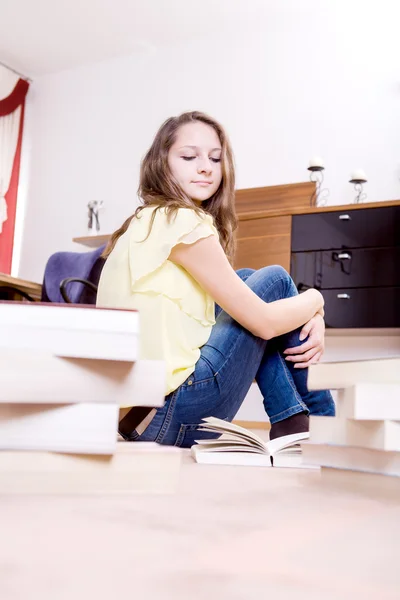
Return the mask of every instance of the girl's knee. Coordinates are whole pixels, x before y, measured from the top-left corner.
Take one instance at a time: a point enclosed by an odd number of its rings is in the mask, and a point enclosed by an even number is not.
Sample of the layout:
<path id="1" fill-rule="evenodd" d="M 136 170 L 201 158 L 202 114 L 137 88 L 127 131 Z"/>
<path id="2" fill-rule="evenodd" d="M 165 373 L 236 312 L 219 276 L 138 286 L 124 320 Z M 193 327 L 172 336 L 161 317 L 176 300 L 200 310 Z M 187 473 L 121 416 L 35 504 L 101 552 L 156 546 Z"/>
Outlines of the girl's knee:
<path id="1" fill-rule="evenodd" d="M 280 265 L 274 265 L 270 266 L 264 267 L 254 273 L 249 280 L 248 283 L 253 290 L 257 292 L 259 287 L 260 291 L 269 288 L 273 285 L 279 285 L 281 289 L 279 295 L 280 298 L 290 297 L 297 294 L 297 289 L 289 273 Z"/>
<path id="2" fill-rule="evenodd" d="M 237 275 L 244 281 L 245 281 L 252 275 L 256 272 L 254 269 L 248 268 L 243 268 L 236 271 Z"/>
<path id="3" fill-rule="evenodd" d="M 271 281 L 280 280 L 287 282 L 293 282 L 289 274 L 282 266 L 278 265 L 270 265 L 272 266 L 267 266 L 260 269 L 255 273 L 259 274 L 260 279 L 265 280 Z"/>
<path id="4" fill-rule="evenodd" d="M 270 265 L 272 266 L 268 266 L 261 268 L 263 269 L 259 269 L 264 272 L 266 276 L 271 277 L 283 279 L 291 279 L 291 278 L 289 274 L 286 270 L 285 268 L 280 265 Z"/>

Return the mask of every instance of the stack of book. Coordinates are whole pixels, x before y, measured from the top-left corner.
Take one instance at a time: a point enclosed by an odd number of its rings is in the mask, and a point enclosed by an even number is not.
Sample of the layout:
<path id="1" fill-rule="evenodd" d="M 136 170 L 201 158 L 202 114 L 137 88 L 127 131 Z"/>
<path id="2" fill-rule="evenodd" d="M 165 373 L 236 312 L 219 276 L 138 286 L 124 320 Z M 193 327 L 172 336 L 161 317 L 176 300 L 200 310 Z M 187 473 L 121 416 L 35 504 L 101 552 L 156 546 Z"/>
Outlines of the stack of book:
<path id="1" fill-rule="evenodd" d="M 321 466 L 322 477 L 325 481 L 364 482 L 371 486 L 388 485 L 388 481 L 400 491 L 400 358 L 381 359 L 318 364 L 309 367 L 308 386 L 310 390 L 337 389 L 337 417 L 312 416 L 310 420 L 310 440 L 302 445 L 303 459 L 306 464 Z"/>
<path id="2" fill-rule="evenodd" d="M 142 406 L 158 407 L 163 405 L 165 390 L 165 366 L 163 361 L 139 361 L 139 316 L 136 311 L 107 309 L 68 304 L 0 302 L 0 493 L 123 493 L 139 491 L 165 491 L 173 485 L 180 461 L 179 453 L 167 450 L 155 444 L 117 442 L 118 419 L 121 407 Z"/>

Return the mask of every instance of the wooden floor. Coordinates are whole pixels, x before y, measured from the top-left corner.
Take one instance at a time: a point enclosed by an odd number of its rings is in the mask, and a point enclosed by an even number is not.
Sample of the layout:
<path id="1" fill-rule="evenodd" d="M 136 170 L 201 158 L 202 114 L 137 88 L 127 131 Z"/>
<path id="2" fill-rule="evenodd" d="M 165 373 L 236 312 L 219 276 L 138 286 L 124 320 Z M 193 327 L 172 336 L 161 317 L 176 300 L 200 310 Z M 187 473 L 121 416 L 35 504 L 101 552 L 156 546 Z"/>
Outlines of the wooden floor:
<path id="1" fill-rule="evenodd" d="M 398 600 L 400 596 L 400 502 L 322 487 L 319 473 L 314 471 L 201 466 L 193 463 L 185 452 L 179 491 L 174 495 L 136 496 L 121 498 L 36 498 L 0 497 L 0 600 L 113 600 L 119 597 L 164 600 L 265 600 L 342 600 Z"/>

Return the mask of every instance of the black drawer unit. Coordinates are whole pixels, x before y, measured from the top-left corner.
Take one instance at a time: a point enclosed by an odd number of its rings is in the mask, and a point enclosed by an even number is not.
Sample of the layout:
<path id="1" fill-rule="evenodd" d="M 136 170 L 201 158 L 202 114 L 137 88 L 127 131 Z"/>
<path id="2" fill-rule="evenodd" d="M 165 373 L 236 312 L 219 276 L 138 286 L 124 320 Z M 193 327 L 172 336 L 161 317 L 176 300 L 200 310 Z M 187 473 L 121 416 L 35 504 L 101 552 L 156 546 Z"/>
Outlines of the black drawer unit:
<path id="1" fill-rule="evenodd" d="M 380 208 L 368 208 L 355 210 L 326 212 L 292 216 L 291 252 L 350 248 L 383 247 L 389 247 L 400 245 L 400 205 Z"/>
<path id="2" fill-rule="evenodd" d="M 325 301 L 325 319 L 327 327 L 338 328 L 377 328 L 400 327 L 400 287 L 396 288 L 345 288 L 333 290 L 322 290 Z"/>
<path id="3" fill-rule="evenodd" d="M 294 280 L 303 288 L 314 287 L 325 289 L 345 287 L 357 288 L 364 287 L 400 286 L 400 246 L 388 248 L 373 248 L 334 250 L 325 250 L 309 252 L 302 252 L 292 253 L 291 260 L 291 273 Z"/>
<path id="4" fill-rule="evenodd" d="M 325 298 L 325 315 L 327 327 L 339 328 L 400 327 L 400 206 L 387 206 L 385 207 L 325 212 L 293 216 L 292 221 L 291 248 L 291 275 L 300 291 L 312 287 L 319 289 Z"/>

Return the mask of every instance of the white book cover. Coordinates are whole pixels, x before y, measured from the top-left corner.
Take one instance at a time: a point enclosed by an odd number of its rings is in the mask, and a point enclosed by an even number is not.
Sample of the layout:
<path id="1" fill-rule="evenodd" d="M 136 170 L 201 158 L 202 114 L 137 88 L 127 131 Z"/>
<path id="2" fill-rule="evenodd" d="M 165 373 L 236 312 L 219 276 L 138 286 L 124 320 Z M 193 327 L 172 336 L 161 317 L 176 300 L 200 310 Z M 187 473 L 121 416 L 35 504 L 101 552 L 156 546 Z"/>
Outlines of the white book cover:
<path id="1" fill-rule="evenodd" d="M 367 472 L 374 473 L 379 473 L 387 475 L 400 476 L 400 452 L 378 450 L 355 447 L 325 444 L 314 444 L 311 442 L 306 442 L 301 444 L 303 455 L 304 463 L 316 466 Z"/>
<path id="2" fill-rule="evenodd" d="M 329 444 L 347 446 L 356 446 L 380 450 L 393 451 L 400 451 L 400 421 L 386 420 L 387 421 L 375 420 L 357 420 L 340 417 L 316 416 L 310 416 L 310 442 L 318 444 Z"/>
<path id="3" fill-rule="evenodd" d="M 340 389 L 353 386 L 359 383 L 383 383 L 400 384 L 400 357 L 357 361 L 351 361 L 324 363 L 320 363 L 309 366 L 308 373 L 307 385 L 309 390 Z"/>
<path id="4" fill-rule="evenodd" d="M 109 455 L 86 455 L 44 452 L 0 451 L 0 494 L 80 495 L 85 494 L 119 495 L 127 494 L 172 493 L 176 491 L 180 471 L 182 452 L 179 448 L 162 446 L 156 443 L 130 442 L 117 442 L 115 454 Z"/>
<path id="5" fill-rule="evenodd" d="M 218 439 L 199 440 L 192 448 L 192 455 L 199 464 L 208 464 L 275 467 L 302 467 L 302 460 L 300 442 L 308 439 L 309 433 L 307 432 L 285 436 L 266 442 L 255 433 L 235 424 L 213 417 L 204 419 L 198 429 L 206 432 L 222 434 Z"/>
<path id="6" fill-rule="evenodd" d="M 58 356 L 90 358 L 97 359 L 134 361 L 138 359 L 139 347 L 139 315 L 137 311 L 112 309 L 78 305 L 50 303 L 0 302 L 0 348 L 13 349 L 27 349 L 49 351 Z"/>
<path id="7" fill-rule="evenodd" d="M 338 391 L 337 399 L 337 415 L 343 418 L 347 418 L 363 420 L 400 420 L 400 384 L 361 383 Z"/>
<path id="8" fill-rule="evenodd" d="M 64 358 L 51 355 L 47 352 L 0 349 L 0 403 L 64 404 L 85 402 L 102 403 L 114 402 L 122 407 L 139 406 L 163 406 L 165 400 L 166 382 L 166 369 L 164 361 L 140 360 L 134 363 L 130 362 L 89 359 Z"/>
<path id="9" fill-rule="evenodd" d="M 119 411 L 118 405 L 114 403 L 96 404 L 92 403 L 82 403 L 64 405 L 0 404 L 0 450 L 17 450 L 44 451 L 85 454 L 112 454 L 115 450 L 116 446 Z"/>

